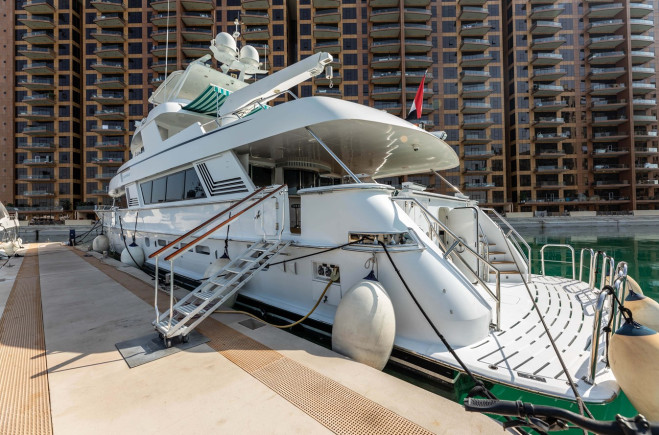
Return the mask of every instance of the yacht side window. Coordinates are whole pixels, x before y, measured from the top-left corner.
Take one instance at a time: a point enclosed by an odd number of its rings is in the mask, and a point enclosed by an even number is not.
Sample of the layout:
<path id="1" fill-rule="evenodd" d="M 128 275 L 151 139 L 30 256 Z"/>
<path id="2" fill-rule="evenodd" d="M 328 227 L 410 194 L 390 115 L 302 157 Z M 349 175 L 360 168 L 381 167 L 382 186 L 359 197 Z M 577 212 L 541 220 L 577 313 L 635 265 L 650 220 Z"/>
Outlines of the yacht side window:
<path id="1" fill-rule="evenodd" d="M 191 168 L 186 170 L 178 172 L 149 181 L 140 183 L 144 204 L 153 204 L 165 202 L 172 202 L 190 199 L 205 198 L 206 196 L 199 178 L 194 168 Z"/>

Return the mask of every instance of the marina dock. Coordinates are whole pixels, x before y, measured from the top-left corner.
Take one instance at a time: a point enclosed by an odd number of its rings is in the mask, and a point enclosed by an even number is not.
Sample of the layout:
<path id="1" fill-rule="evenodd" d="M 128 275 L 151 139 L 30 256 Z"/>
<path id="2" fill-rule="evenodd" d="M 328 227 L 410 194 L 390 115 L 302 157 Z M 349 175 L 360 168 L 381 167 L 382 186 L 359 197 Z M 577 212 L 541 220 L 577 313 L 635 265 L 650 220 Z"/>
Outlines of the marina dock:
<path id="1" fill-rule="evenodd" d="M 197 330 L 209 341 L 130 369 L 115 345 L 152 334 L 154 287 L 150 275 L 111 259 L 57 243 L 31 244 L 24 258 L 13 258 L 0 269 L 0 409 L 0 434 L 46 434 L 287 433 L 398 434 L 501 433 L 501 425 L 483 415 L 466 413 L 460 405 L 401 380 L 351 360 L 301 338 L 237 314 L 216 314 L 205 320 Z M 159 293 L 163 309 L 169 305 L 166 293 Z"/>

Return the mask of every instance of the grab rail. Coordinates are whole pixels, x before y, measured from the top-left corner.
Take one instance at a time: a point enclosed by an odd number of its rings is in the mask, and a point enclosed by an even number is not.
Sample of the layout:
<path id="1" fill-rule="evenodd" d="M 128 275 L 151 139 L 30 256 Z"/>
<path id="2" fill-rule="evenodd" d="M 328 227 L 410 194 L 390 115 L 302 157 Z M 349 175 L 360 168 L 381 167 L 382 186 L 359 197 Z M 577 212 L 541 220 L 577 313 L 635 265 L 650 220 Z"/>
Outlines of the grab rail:
<path id="1" fill-rule="evenodd" d="M 541 272 L 544 277 L 545 275 L 545 263 L 544 252 L 546 248 L 551 247 L 568 248 L 572 255 L 572 277 L 573 281 L 576 277 L 575 260 L 575 252 L 574 248 L 570 245 L 566 244 L 547 244 L 542 247 L 540 251 L 541 255 Z"/>
<path id="2" fill-rule="evenodd" d="M 608 284 L 612 285 L 614 281 L 615 265 L 615 261 L 613 257 L 609 256 L 604 252 L 602 252 L 603 256 L 600 283 L 600 290 L 607 284 L 606 280 L 607 276 L 606 272 L 607 260 L 608 260 L 609 269 L 610 269 L 609 279 Z"/>
<path id="3" fill-rule="evenodd" d="M 438 244 L 446 256 L 452 254 L 456 246 L 461 245 L 468 251 L 474 255 L 480 260 L 489 266 L 495 272 L 496 280 L 496 294 L 492 292 L 486 284 L 470 266 L 462 256 L 456 250 L 457 257 L 469 270 L 476 278 L 483 287 L 496 301 L 496 329 L 500 331 L 500 307 L 501 303 L 500 288 L 500 271 L 488 260 L 475 251 L 469 246 L 463 243 L 459 237 L 454 233 L 443 223 L 439 220 L 415 198 L 395 197 L 391 197 L 391 202 L 402 201 L 408 201 L 416 203 L 423 213 L 424 217 L 428 223 L 430 229 L 436 233 L 438 240 Z M 430 222 L 428 218 L 432 220 L 454 238 L 455 242 L 447 249 L 438 232 Z"/>
<path id="4" fill-rule="evenodd" d="M 490 208 L 482 208 L 481 210 L 493 213 L 509 230 L 506 234 L 501 227 L 500 229 L 505 239 L 510 240 L 514 245 L 516 249 L 524 258 L 526 263 L 527 269 L 527 282 L 530 282 L 531 278 L 532 252 L 531 248 L 521 235 L 511 226 L 509 222 L 494 209 Z M 529 255 L 525 255 L 525 254 L 520 245 L 519 242 L 520 240 L 526 248 Z M 510 237 L 511 234 L 515 235 L 516 237 Z"/>
<path id="5" fill-rule="evenodd" d="M 583 272 L 583 268 L 584 252 L 589 252 L 590 256 L 589 277 L 589 288 L 592 288 L 591 281 L 594 285 L 594 280 L 593 276 L 595 267 L 594 267 L 596 259 L 596 255 L 594 250 L 590 248 L 582 248 L 580 252 L 579 271 L 579 281 L 582 281 Z"/>
<path id="6" fill-rule="evenodd" d="M 594 317 L 593 329 L 591 337 L 591 349 L 589 365 L 589 369 L 585 381 L 590 384 L 594 384 L 596 372 L 598 351 L 599 349 L 599 344 L 602 326 L 602 312 L 606 302 L 607 298 L 611 297 L 611 293 L 608 291 L 603 291 L 599 294 L 595 308 Z"/>

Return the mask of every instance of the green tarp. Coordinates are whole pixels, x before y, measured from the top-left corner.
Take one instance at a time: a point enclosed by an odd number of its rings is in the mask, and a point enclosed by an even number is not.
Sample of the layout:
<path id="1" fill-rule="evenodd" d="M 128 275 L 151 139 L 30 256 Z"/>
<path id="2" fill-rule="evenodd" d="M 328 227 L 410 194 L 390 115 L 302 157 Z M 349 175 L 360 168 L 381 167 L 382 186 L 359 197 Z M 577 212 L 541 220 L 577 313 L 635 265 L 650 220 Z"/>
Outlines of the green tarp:
<path id="1" fill-rule="evenodd" d="M 217 112 L 231 92 L 216 85 L 209 85 L 204 92 L 203 92 L 192 101 L 182 108 L 183 109 L 211 116 L 217 116 Z M 263 109 L 267 109 L 269 107 L 265 105 L 256 107 L 245 116 L 248 116 Z"/>

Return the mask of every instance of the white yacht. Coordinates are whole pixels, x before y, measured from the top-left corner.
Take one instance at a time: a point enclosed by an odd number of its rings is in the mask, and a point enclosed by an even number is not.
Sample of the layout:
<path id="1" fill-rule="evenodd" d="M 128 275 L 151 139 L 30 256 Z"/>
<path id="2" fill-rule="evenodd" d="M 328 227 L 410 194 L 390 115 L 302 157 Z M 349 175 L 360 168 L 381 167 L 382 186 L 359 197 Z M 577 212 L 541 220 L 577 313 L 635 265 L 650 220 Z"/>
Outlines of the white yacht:
<path id="1" fill-rule="evenodd" d="M 328 97 L 297 98 L 289 89 L 327 70 L 333 56 L 320 52 L 284 69 L 248 84 L 245 80 L 258 72 L 258 56 L 250 46 L 238 51 L 231 35 L 219 34 L 210 47 L 223 67 L 213 69 L 207 56 L 168 76 L 149 99 L 154 109 L 136 126 L 131 145 L 132 158 L 121 167 L 109 186 L 110 196 L 124 198 L 126 206 L 99 209 L 113 251 L 129 253 L 158 273 L 171 272 L 174 280 L 198 286 L 154 320 L 154 326 L 169 345 L 177 336 L 184 340 L 196 325 L 222 305 L 249 308 L 273 318 L 296 320 L 311 312 L 306 323 L 315 330 L 331 335 L 335 349 L 379 368 L 389 360 L 450 383 L 466 369 L 485 382 L 573 402 L 576 391 L 588 405 L 609 405 L 621 392 L 604 359 L 606 341 L 599 331 L 608 306 L 595 287 L 594 273 L 569 279 L 530 273 L 531 250 L 515 230 L 493 210 L 485 209 L 462 195 L 450 196 L 427 192 L 420 186 L 408 184 L 399 189 L 376 182 L 380 178 L 448 169 L 460 164 L 457 155 L 440 137 L 406 121 L 370 107 Z M 624 263 L 617 266 L 611 258 L 587 250 L 587 267 L 602 260 L 609 276 L 625 275 Z M 267 102 L 288 94 L 290 100 L 273 106 Z"/>
<path id="2" fill-rule="evenodd" d="M 22 246 L 22 241 L 19 237 L 19 230 L 20 226 L 17 217 L 17 213 L 10 215 L 5 206 L 0 202 L 0 258 L 5 257 L 9 257 L 14 255 L 23 253 Z"/>

